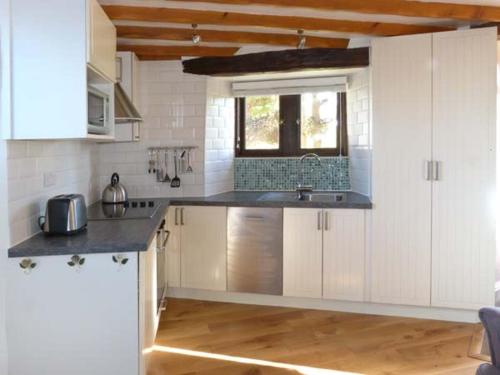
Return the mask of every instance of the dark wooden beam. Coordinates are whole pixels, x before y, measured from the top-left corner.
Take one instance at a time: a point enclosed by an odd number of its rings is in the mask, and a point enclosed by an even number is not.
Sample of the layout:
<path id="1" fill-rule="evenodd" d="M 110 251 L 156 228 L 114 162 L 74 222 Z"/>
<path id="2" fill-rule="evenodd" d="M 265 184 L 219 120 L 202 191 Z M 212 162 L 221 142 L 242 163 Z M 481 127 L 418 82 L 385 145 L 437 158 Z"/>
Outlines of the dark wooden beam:
<path id="1" fill-rule="evenodd" d="M 435 32 L 452 30 L 455 28 L 437 26 L 376 22 L 370 22 L 294 16 L 283 16 L 229 12 L 169 8 L 124 6 L 114 5 L 106 5 L 102 7 L 111 20 L 124 20 L 150 22 L 166 22 L 188 24 L 200 24 L 242 26 L 251 26 L 277 28 L 297 30 L 301 29 L 313 31 L 330 31 L 382 36 L 392 36 Z"/>
<path id="2" fill-rule="evenodd" d="M 414 17 L 453 19 L 469 21 L 500 21 L 500 6 L 496 6 L 435 2 L 407 0 L 299 0 L 201 0 L 205 3 L 213 3 L 237 5 L 263 5 L 299 8 L 318 9 L 330 11 L 345 11 L 369 14 L 381 14 Z M 186 1 L 199 2 L 200 0 L 183 0 Z"/>
<path id="3" fill-rule="evenodd" d="M 186 73 L 215 76 L 226 76 L 259 73 L 296 71 L 310 69 L 345 68 L 365 67 L 369 65 L 369 48 L 358 48 L 354 49 L 314 49 L 274 51 L 270 52 L 247 54 L 228 57 L 206 57 L 188 60 L 183 61 L 184 71 Z"/>
<path id="4" fill-rule="evenodd" d="M 287 46 L 296 46 L 299 40 L 297 35 L 287 34 L 234 31 L 226 31 L 202 29 L 197 29 L 196 32 L 201 38 L 202 42 L 221 42 L 243 44 L 257 44 Z M 121 38 L 138 39 L 172 40 L 181 41 L 191 41 L 193 33 L 192 29 L 156 27 L 132 26 L 116 25 L 117 36 Z M 350 39 L 320 37 L 310 36 L 306 35 L 306 47 L 311 48 L 347 48 Z"/>

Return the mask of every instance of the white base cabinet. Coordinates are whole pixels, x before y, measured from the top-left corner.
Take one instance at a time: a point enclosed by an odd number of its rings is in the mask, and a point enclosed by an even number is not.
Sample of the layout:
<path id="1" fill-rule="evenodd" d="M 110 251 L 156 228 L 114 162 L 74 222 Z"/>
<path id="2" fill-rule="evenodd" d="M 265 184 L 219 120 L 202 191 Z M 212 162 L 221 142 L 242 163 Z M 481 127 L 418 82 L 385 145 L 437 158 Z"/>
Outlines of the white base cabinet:
<path id="1" fill-rule="evenodd" d="M 322 237 L 323 233 L 322 228 L 322 210 L 315 209 L 285 208 L 283 228 L 284 233 L 283 244 L 283 296 L 322 298 L 322 260 L 323 248 Z"/>
<path id="2" fill-rule="evenodd" d="M 153 319 L 156 313 L 156 300 L 155 245 L 146 252 L 134 253 L 80 255 L 84 262 L 81 266 L 68 266 L 71 256 L 45 256 L 31 259 L 37 265 L 26 274 L 20 266 L 21 258 L 10 258 L 8 264 L 7 315 L 7 335 L 9 346 L 9 375 L 37 375 L 41 374 L 62 375 L 107 375 L 112 374 L 145 375 L 147 359 L 142 356 L 152 344 L 155 336 Z M 120 263 L 127 258 L 126 264 Z"/>
<path id="3" fill-rule="evenodd" d="M 333 299 L 352 301 L 363 301 L 364 297 L 365 271 L 365 211 L 356 209 L 330 209 L 324 210 L 318 209 L 284 208 L 284 214 L 283 295 L 291 297 L 303 297 Z"/>
<path id="4" fill-rule="evenodd" d="M 169 287 L 177 287 L 223 291 L 227 290 L 226 279 L 227 233 L 227 207 L 193 206 L 183 206 L 181 207 L 170 207 L 167 218 L 167 228 L 170 233 L 170 237 L 167 246 L 167 251 L 169 262 L 168 274 L 169 278 Z"/>

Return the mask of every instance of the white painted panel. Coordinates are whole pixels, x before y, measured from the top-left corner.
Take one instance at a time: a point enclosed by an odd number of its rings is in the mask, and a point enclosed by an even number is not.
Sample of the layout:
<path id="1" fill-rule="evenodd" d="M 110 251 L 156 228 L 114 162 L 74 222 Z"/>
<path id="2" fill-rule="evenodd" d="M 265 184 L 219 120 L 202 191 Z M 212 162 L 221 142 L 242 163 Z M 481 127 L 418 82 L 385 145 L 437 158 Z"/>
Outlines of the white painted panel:
<path id="1" fill-rule="evenodd" d="M 140 330 L 139 334 L 141 359 L 140 362 L 140 375 L 146 375 L 152 346 L 153 346 L 156 334 L 157 323 L 157 286 L 156 257 L 157 253 L 156 242 L 156 236 L 147 251 L 139 253 L 139 324 Z"/>
<path id="2" fill-rule="evenodd" d="M 321 298 L 322 294 L 322 224 L 321 220 L 322 214 L 322 209 L 304 209 L 284 208 L 284 223 L 283 227 L 284 235 L 283 244 L 284 248 L 283 261 L 283 296 L 303 297 Z"/>
<path id="3" fill-rule="evenodd" d="M 226 207 L 215 207 L 187 206 L 181 208 L 180 218 L 181 228 L 181 286 L 187 288 L 195 288 L 211 290 L 226 290 L 226 237 L 227 239 Z"/>
<path id="4" fill-rule="evenodd" d="M 137 253 L 122 254 L 129 258 L 127 265 L 119 266 L 113 262 L 111 254 L 88 255 L 80 272 L 66 265 L 71 256 L 49 256 L 34 258 L 38 266 L 27 276 L 19 266 L 20 258 L 10 258 L 8 264 L 7 315 L 7 334 L 9 346 L 9 374 L 24 375 L 38 375 L 42 374 L 61 375 L 98 375 L 121 374 L 137 375 L 139 369 L 138 358 L 138 268 Z"/>
<path id="5" fill-rule="evenodd" d="M 434 100 L 433 149 L 434 159 L 439 162 L 439 180 L 433 183 L 433 224 L 432 228 L 433 270 L 432 306 L 474 308 L 494 304 L 495 262 L 495 208 L 494 204 L 495 186 L 496 60 L 496 28 L 435 34 L 433 38 L 433 45 L 435 65 L 433 90 Z"/>
<path id="6" fill-rule="evenodd" d="M 12 93 L 13 139 L 83 138 L 87 136 L 87 113 L 86 104 L 87 100 L 86 61 L 86 0 L 49 0 L 41 2 L 37 0 L 16 0 L 11 2 L 12 22 Z"/>
<path id="7" fill-rule="evenodd" d="M 352 209 L 330 209 L 324 211 L 325 219 L 323 237 L 323 298 L 356 301 L 363 301 L 364 297 L 365 269 L 365 214 L 364 210 Z"/>
<path id="8" fill-rule="evenodd" d="M 179 207 L 170 206 L 167 215 L 166 227 L 170 234 L 168 239 L 166 253 L 167 251 L 167 281 L 169 287 L 180 287 L 181 283 L 181 249 L 180 236 L 181 234 L 179 222 Z M 177 214 L 177 220 L 175 219 Z"/>
<path id="9" fill-rule="evenodd" d="M 431 35 L 419 35 L 374 40 L 372 52 L 373 111 L 373 233 L 371 299 L 375 302 L 422 305 L 430 305 L 431 255 L 431 183 L 425 180 L 425 165 L 431 156 Z"/>

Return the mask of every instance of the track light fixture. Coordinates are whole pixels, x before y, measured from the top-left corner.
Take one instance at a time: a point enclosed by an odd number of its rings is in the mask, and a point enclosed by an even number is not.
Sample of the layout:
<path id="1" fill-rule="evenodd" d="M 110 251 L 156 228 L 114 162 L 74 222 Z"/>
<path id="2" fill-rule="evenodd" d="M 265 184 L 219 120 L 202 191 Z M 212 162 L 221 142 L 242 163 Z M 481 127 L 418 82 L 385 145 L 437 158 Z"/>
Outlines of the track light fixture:
<path id="1" fill-rule="evenodd" d="M 201 36 L 196 32 L 196 30 L 198 26 L 197 24 L 192 24 L 193 31 L 192 38 L 191 37 L 193 44 L 199 44 L 201 40 Z"/>
<path id="2" fill-rule="evenodd" d="M 298 37 L 299 35 L 299 40 L 297 45 L 297 49 L 304 49 L 306 45 L 306 37 L 304 34 L 304 30 L 301 30 L 301 29 L 297 31 Z"/>

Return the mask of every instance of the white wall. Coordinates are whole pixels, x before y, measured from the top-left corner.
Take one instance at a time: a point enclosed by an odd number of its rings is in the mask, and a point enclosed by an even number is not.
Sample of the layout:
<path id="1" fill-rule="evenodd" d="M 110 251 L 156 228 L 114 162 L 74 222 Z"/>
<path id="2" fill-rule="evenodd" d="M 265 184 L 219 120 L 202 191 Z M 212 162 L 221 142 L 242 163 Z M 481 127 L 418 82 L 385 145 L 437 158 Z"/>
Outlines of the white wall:
<path id="1" fill-rule="evenodd" d="M 109 182 L 112 172 L 118 172 L 131 197 L 154 197 L 199 196 L 204 194 L 204 148 L 206 105 L 206 77 L 182 73 L 182 65 L 179 61 L 163 62 L 139 62 L 139 110 L 144 119 L 141 131 L 141 141 L 135 143 L 107 144 L 99 145 L 99 166 L 100 186 L 102 190 Z M 191 156 L 194 173 L 181 175 L 181 188 L 173 188 L 167 183 L 157 183 L 154 174 L 148 174 L 148 155 L 147 148 L 151 146 L 182 146 L 193 145 L 198 147 Z M 173 178 L 173 163 L 170 159 L 169 174 Z"/>
<path id="2" fill-rule="evenodd" d="M 234 190 L 234 146 L 235 124 L 235 100 L 231 96 L 230 84 L 228 81 L 210 78 L 207 83 L 207 106 L 206 127 L 205 150 L 205 195 L 210 195 Z"/>
<path id="3" fill-rule="evenodd" d="M 77 193 L 84 194 L 88 205 L 98 199 L 98 186 L 96 172 L 96 145 L 90 142 L 82 141 L 7 141 L 8 196 L 11 245 L 16 244 L 30 237 L 39 231 L 38 217 L 44 213 L 46 200 L 55 195 L 65 193 Z"/>
<path id="4" fill-rule="evenodd" d="M 368 68 L 364 70 L 350 75 L 347 96 L 347 111 L 349 152 L 350 164 L 350 169 L 351 189 L 356 192 L 371 196 L 371 156 L 372 152 L 371 145 L 370 112 L 370 73 Z"/>

